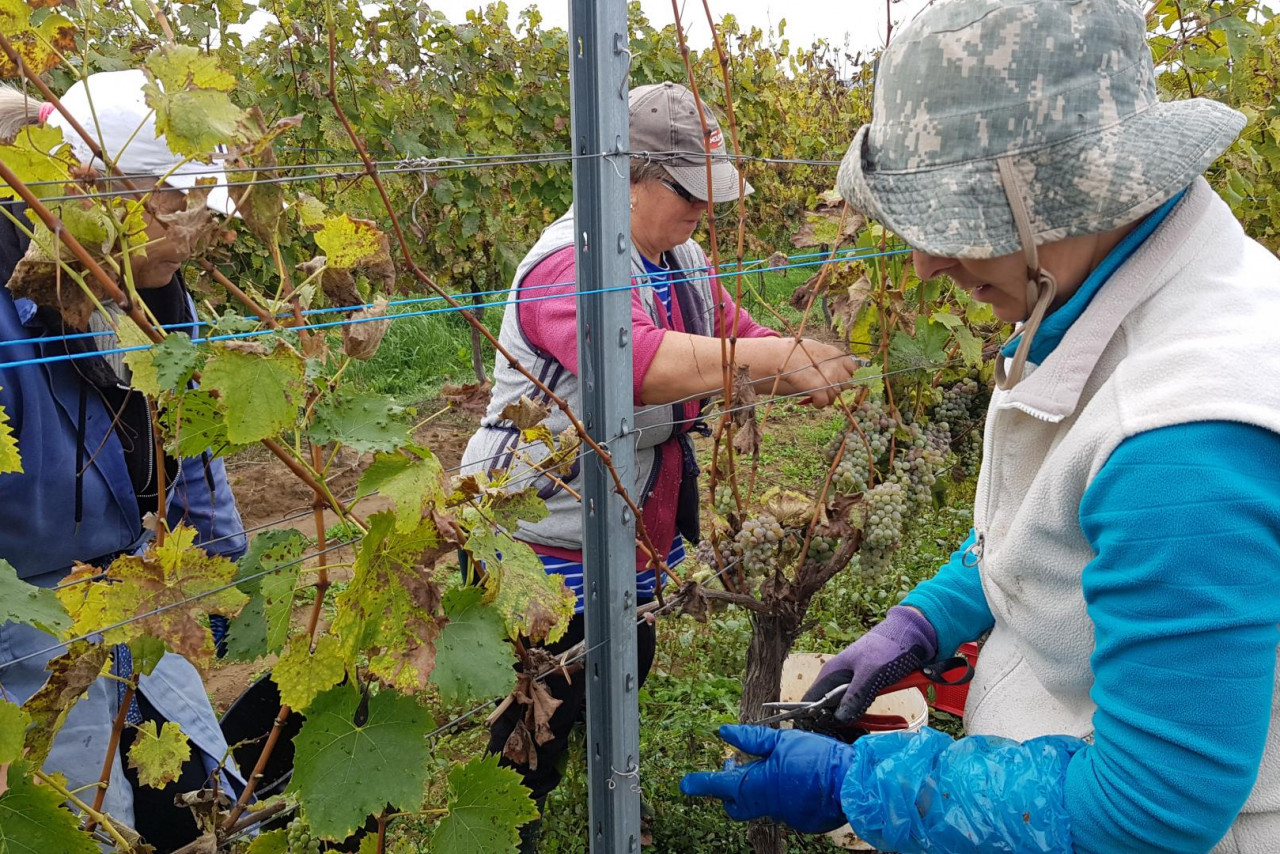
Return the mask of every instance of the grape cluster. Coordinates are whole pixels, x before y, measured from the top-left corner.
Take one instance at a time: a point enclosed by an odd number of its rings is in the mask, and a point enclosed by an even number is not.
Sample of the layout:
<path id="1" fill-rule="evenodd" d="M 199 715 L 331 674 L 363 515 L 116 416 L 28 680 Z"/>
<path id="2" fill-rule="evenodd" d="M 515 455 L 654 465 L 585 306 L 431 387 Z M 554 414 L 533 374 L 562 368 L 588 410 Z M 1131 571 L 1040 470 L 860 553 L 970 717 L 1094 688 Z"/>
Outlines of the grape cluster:
<path id="1" fill-rule="evenodd" d="M 870 465 L 866 453 L 856 449 L 849 449 L 842 458 L 832 475 L 832 489 L 837 493 L 849 495 L 855 495 L 866 489 L 870 473 Z"/>
<path id="2" fill-rule="evenodd" d="M 893 464 L 893 474 L 888 480 L 899 484 L 904 488 L 908 510 L 915 511 L 932 504 L 932 489 L 936 481 L 936 471 L 946 463 L 947 454 L 936 445 L 917 422 L 905 427 L 906 437 L 899 440 Z"/>
<path id="3" fill-rule="evenodd" d="M 867 493 L 864 502 L 866 513 L 863 531 L 864 538 L 860 550 L 861 568 L 866 574 L 878 575 L 889 567 L 889 554 L 899 545 L 907 512 L 907 499 L 905 491 L 900 483 L 886 482 L 878 485 Z"/>
<path id="4" fill-rule="evenodd" d="M 733 551 L 742 558 L 743 565 L 748 569 L 765 568 L 772 565 L 785 535 L 783 528 L 774 516 L 765 513 L 743 522 L 742 529 L 734 536 Z"/>
<path id="5" fill-rule="evenodd" d="M 933 421 L 949 423 L 954 433 L 964 432 L 980 420 L 985 412 L 986 402 L 981 385 L 975 377 L 970 376 L 962 379 L 945 390 L 940 401 L 933 411 Z"/>
<path id="6" fill-rule="evenodd" d="M 971 476 L 976 475 L 980 468 L 982 457 L 982 436 L 975 432 L 961 437 L 957 444 L 957 462 L 953 470 L 953 476 L 957 481 L 961 481 Z"/>
<path id="7" fill-rule="evenodd" d="M 726 482 L 722 482 L 716 485 L 713 502 L 713 506 L 716 512 L 722 516 L 727 516 L 731 513 L 736 511 L 736 505 L 731 484 Z"/>
<path id="8" fill-rule="evenodd" d="M 816 533 L 811 537 L 807 559 L 817 563 L 825 563 L 833 557 L 836 546 L 836 538 Z"/>
<path id="9" fill-rule="evenodd" d="M 311 835 L 308 827 L 301 818 L 295 818 L 286 826 L 286 854 L 318 854 L 321 850 L 320 840 Z"/>

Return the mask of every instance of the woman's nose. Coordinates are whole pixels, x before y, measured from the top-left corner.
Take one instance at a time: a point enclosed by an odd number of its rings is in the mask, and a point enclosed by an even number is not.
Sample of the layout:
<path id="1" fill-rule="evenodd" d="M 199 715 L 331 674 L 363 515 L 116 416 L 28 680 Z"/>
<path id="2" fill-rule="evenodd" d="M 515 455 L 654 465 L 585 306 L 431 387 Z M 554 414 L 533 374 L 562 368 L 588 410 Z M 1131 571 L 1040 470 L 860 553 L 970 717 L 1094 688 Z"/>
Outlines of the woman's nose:
<path id="1" fill-rule="evenodd" d="M 945 272 L 956 264 L 955 259 L 934 255 L 915 248 L 912 255 L 913 266 L 918 277 L 923 281 L 927 281 Z"/>

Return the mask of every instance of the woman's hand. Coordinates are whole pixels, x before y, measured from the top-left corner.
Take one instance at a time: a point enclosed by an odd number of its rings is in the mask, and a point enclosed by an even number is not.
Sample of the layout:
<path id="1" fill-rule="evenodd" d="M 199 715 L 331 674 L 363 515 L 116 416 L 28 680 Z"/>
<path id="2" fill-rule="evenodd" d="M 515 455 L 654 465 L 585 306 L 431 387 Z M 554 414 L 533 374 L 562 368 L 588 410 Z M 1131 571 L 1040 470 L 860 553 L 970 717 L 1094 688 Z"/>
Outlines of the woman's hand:
<path id="1" fill-rule="evenodd" d="M 843 348 L 811 339 L 777 338 L 769 340 L 777 349 L 777 385 L 774 379 L 766 376 L 756 383 L 757 392 L 790 395 L 809 393 L 807 401 L 819 408 L 829 406 L 846 386 L 858 366 L 853 357 Z"/>

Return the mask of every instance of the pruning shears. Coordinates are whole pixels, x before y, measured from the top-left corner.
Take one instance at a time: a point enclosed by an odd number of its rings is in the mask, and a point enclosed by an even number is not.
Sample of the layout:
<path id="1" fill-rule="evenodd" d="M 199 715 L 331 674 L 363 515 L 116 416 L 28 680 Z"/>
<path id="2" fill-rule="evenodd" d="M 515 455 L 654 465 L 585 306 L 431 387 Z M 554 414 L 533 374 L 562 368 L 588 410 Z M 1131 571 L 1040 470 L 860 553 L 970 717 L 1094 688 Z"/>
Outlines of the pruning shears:
<path id="1" fill-rule="evenodd" d="M 835 687 L 816 701 L 778 702 L 765 703 L 764 707 L 776 713 L 753 723 L 760 725 L 776 724 L 785 721 L 794 721 L 799 728 L 842 737 L 873 732 L 905 729 L 909 721 L 898 715 L 866 714 L 848 725 L 837 723 L 834 714 L 850 684 L 845 683 Z M 912 688 L 925 688 L 931 685 L 957 686 L 968 683 L 973 678 L 974 668 L 964 656 L 955 656 L 931 665 L 927 665 L 882 689 L 878 694 L 885 694 Z"/>

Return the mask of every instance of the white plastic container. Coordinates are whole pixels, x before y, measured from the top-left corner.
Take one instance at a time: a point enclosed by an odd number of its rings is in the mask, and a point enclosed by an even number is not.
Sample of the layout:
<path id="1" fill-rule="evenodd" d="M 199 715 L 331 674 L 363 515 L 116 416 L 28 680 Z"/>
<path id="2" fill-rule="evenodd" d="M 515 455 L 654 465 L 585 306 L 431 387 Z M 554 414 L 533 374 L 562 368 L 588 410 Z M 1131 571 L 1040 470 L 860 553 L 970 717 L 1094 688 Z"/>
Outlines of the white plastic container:
<path id="1" fill-rule="evenodd" d="M 815 681 L 821 668 L 832 656 L 827 654 L 807 653 L 792 653 L 784 663 L 780 689 L 780 700 L 786 702 L 800 701 L 808 687 Z M 926 698 L 920 690 L 912 688 L 879 696 L 870 706 L 867 713 L 882 715 L 894 715 L 904 718 L 907 723 L 905 730 L 916 731 L 927 724 L 929 710 Z M 827 835 L 839 848 L 858 851 L 875 851 L 874 847 L 859 839 L 847 824 Z"/>

